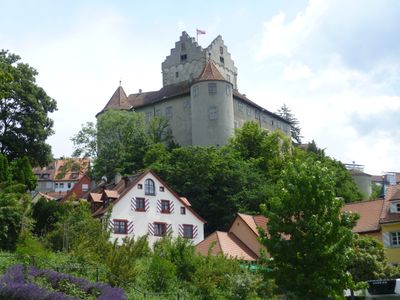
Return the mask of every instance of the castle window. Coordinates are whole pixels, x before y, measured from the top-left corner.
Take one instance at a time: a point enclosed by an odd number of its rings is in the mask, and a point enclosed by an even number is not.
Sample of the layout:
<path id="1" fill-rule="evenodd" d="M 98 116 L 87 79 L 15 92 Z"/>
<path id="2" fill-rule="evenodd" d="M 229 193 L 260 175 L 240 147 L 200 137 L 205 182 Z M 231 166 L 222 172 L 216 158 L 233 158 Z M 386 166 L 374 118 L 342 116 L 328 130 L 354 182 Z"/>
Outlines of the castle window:
<path id="1" fill-rule="evenodd" d="M 171 119 L 173 116 L 172 106 L 169 106 L 165 108 L 165 114 L 167 119 Z"/>
<path id="2" fill-rule="evenodd" d="M 246 109 L 248 117 L 249 116 L 251 116 L 252 109 L 250 108 L 252 107 L 247 107 Z"/>
<path id="3" fill-rule="evenodd" d="M 210 120 L 214 120 L 218 119 L 218 114 L 217 107 L 213 106 L 212 106 L 210 107 L 209 108 L 209 118 Z"/>
<path id="4" fill-rule="evenodd" d="M 226 94 L 226 96 L 230 96 L 231 94 L 231 86 L 227 84 L 225 88 Z"/>
<path id="5" fill-rule="evenodd" d="M 220 54 L 222 55 L 224 53 L 223 48 L 221 45 L 220 50 Z"/>
<path id="6" fill-rule="evenodd" d="M 262 118 L 263 122 L 267 123 L 268 119 L 267 115 L 265 114 L 263 114 Z"/>
<path id="7" fill-rule="evenodd" d="M 226 80 L 230 82 L 230 75 L 228 73 L 226 76 Z"/>
<path id="8" fill-rule="evenodd" d="M 150 122 L 152 116 L 152 112 L 146 112 L 146 122 Z"/>
<path id="9" fill-rule="evenodd" d="M 274 126 L 274 120 L 271 120 L 271 125 Z"/>
<path id="10" fill-rule="evenodd" d="M 185 43 L 182 43 L 181 46 L 181 51 L 185 51 L 186 50 L 186 46 Z"/>
<path id="11" fill-rule="evenodd" d="M 180 77 L 179 76 L 179 72 L 176 72 L 175 75 L 176 78 Z"/>
<path id="12" fill-rule="evenodd" d="M 244 103 L 243 103 L 239 101 L 238 102 L 238 107 L 239 111 L 244 111 L 244 107 L 245 107 Z"/>
<path id="13" fill-rule="evenodd" d="M 220 56 L 220 61 L 223 65 L 224 63 L 224 57 Z"/>
<path id="14" fill-rule="evenodd" d="M 187 60 L 187 54 L 184 54 L 180 56 L 180 59 L 181 63 L 185 63 Z"/>
<path id="15" fill-rule="evenodd" d="M 208 83 L 208 91 L 210 95 L 212 94 L 216 94 L 217 92 L 217 87 L 216 83 Z"/>
<path id="16" fill-rule="evenodd" d="M 156 118 L 157 117 L 160 117 L 161 115 L 161 110 L 159 109 L 157 109 L 155 113 Z"/>
<path id="17" fill-rule="evenodd" d="M 153 180 L 151 179 L 146 179 L 145 182 L 145 195 L 155 195 L 155 185 Z"/>
<path id="18" fill-rule="evenodd" d="M 256 108 L 255 113 L 255 119 L 260 120 L 260 110 L 259 112 Z"/>
<path id="19" fill-rule="evenodd" d="M 198 93 L 198 86 L 194 86 L 193 89 L 193 97 L 197 97 Z"/>

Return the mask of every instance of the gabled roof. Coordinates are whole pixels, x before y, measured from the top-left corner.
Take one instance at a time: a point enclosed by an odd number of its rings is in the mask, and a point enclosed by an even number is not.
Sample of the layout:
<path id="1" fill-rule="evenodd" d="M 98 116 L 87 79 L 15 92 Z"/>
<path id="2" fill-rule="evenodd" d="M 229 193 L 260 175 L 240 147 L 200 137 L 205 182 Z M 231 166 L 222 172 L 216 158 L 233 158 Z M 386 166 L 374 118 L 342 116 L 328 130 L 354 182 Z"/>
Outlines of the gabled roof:
<path id="1" fill-rule="evenodd" d="M 108 198 L 112 198 L 115 199 L 119 198 L 120 195 L 119 195 L 118 191 L 114 190 L 104 190 L 103 193 L 104 196 Z"/>
<path id="2" fill-rule="evenodd" d="M 392 185 L 388 186 L 387 192 L 384 201 L 384 206 L 382 211 L 380 223 L 384 224 L 385 223 L 395 223 L 400 222 L 400 213 L 394 213 L 390 212 L 390 202 L 393 201 L 400 200 L 400 199 L 396 199 L 398 198 L 398 193 L 400 190 L 400 185 L 398 184 L 396 185 Z"/>
<path id="3" fill-rule="evenodd" d="M 80 191 L 82 191 L 82 183 L 83 185 L 85 181 L 89 183 L 88 184 L 90 183 L 90 178 L 85 173 L 79 180 L 72 188 L 63 198 L 60 202 L 62 203 L 66 201 L 72 197 L 74 195 L 78 198 L 82 197 L 85 193 Z"/>
<path id="4" fill-rule="evenodd" d="M 254 216 L 246 214 L 240 213 L 238 213 L 237 216 L 231 224 L 230 228 L 232 227 L 235 222 L 236 218 L 241 218 L 244 222 L 251 230 L 257 237 L 259 236 L 258 227 L 263 228 L 261 229 L 267 230 L 267 219 L 266 217 L 262 215 L 258 215 Z"/>
<path id="5" fill-rule="evenodd" d="M 90 193 L 88 199 L 89 201 L 96 202 L 102 202 L 101 198 L 102 194 L 98 193 Z"/>
<path id="6" fill-rule="evenodd" d="M 359 233 L 363 233 L 376 231 L 380 231 L 380 220 L 381 214 L 384 208 L 384 200 L 378 199 L 380 200 L 365 201 L 346 204 L 342 209 L 342 212 L 347 212 L 358 213 L 360 217 L 356 225 L 353 229 L 353 232 Z"/>
<path id="7" fill-rule="evenodd" d="M 219 71 L 212 60 L 210 59 L 209 59 L 198 78 L 194 81 L 196 82 L 205 81 L 227 81 Z"/>
<path id="8" fill-rule="evenodd" d="M 228 258 L 235 259 L 240 259 L 250 261 L 256 260 L 259 257 L 249 248 L 234 234 L 230 232 L 225 232 L 217 231 L 211 234 L 198 244 L 196 246 L 196 251 L 204 255 L 207 255 L 210 247 L 212 247 L 211 252 L 212 255 L 222 254 Z"/>
<path id="9" fill-rule="evenodd" d="M 128 109 L 132 106 L 129 103 L 128 98 L 122 86 L 119 86 L 114 93 L 108 102 L 103 110 L 110 108 L 123 109 Z"/>

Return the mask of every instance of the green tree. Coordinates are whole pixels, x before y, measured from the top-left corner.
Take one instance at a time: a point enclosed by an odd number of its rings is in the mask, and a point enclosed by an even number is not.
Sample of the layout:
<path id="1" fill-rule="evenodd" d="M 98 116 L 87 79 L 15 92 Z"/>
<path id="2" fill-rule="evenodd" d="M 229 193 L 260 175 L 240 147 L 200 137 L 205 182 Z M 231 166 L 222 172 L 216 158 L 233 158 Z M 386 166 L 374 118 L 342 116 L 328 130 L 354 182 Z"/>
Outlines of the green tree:
<path id="1" fill-rule="evenodd" d="M 294 116 L 289 107 L 285 104 L 283 104 L 281 108 L 277 110 L 279 111 L 276 113 L 284 119 L 291 123 L 291 136 L 294 141 L 298 144 L 301 144 L 301 137 L 302 139 L 301 132 L 301 128 L 300 128 L 298 119 Z"/>
<path id="2" fill-rule="evenodd" d="M 161 117 L 154 117 L 150 122 L 148 130 L 148 133 L 150 141 L 154 144 L 159 143 L 163 143 L 167 145 L 169 145 L 173 143 L 173 136 L 170 127 L 168 119 Z"/>
<path id="3" fill-rule="evenodd" d="M 56 101 L 49 97 L 44 90 L 35 83 L 35 78 L 38 74 L 36 70 L 27 64 L 19 62 L 20 57 L 2 49 L 0 52 L 0 153 L 4 154 L 10 161 L 25 156 L 29 158 L 32 165 L 45 165 L 50 161 L 51 153 L 51 147 L 45 142 L 48 136 L 52 134 L 53 121 L 48 117 L 48 113 L 54 112 L 57 108 Z"/>
<path id="4" fill-rule="evenodd" d="M 13 180 L 18 183 L 24 184 L 26 186 L 27 190 L 33 191 L 35 188 L 37 183 L 37 179 L 33 172 L 32 167 L 30 163 L 28 158 L 26 156 L 24 157 L 18 158 L 11 162 L 11 166 L 12 180 Z"/>
<path id="5" fill-rule="evenodd" d="M 355 223 L 355 216 L 347 214 L 342 214 L 340 210 L 344 203 L 335 196 L 333 173 L 320 162 L 308 157 L 304 160 L 294 159 L 288 163 L 282 171 L 282 176 L 276 185 L 274 197 L 269 200 L 265 214 L 268 218 L 268 234 L 264 233 L 262 239 L 272 257 L 271 266 L 273 270 L 271 273 L 278 286 L 288 295 L 289 299 L 325 299 L 329 297 L 338 298 L 343 297 L 343 291 L 350 282 L 350 278 L 346 272 L 348 261 L 348 252 L 352 244 L 353 235 L 351 229 Z"/>
<path id="6" fill-rule="evenodd" d="M 122 174 L 132 174 L 143 168 L 143 158 L 149 144 L 149 140 L 146 132 L 143 114 L 139 114 L 132 112 L 117 110 L 109 110 L 100 115 L 97 120 L 97 157 L 94 162 L 94 174 L 97 179 L 104 175 L 111 179 L 118 171 Z"/>
<path id="7" fill-rule="evenodd" d="M 85 124 L 83 124 L 81 130 L 71 138 L 75 149 L 72 155 L 74 157 L 80 157 L 80 156 L 93 158 L 97 157 L 97 130 L 95 124 L 92 122 L 88 122 Z"/>
<path id="8" fill-rule="evenodd" d="M 5 182 L 10 180 L 11 179 L 11 175 L 7 157 L 4 155 L 0 153 L 0 182 Z"/>
<path id="9" fill-rule="evenodd" d="M 374 199 L 382 198 L 382 186 L 378 184 L 374 183 L 372 185 L 372 190 L 371 194 L 369 198 L 371 200 L 376 200 Z"/>
<path id="10" fill-rule="evenodd" d="M 41 236 L 53 230 L 57 222 L 62 215 L 62 209 L 63 209 L 62 205 L 55 201 L 48 201 L 44 198 L 40 198 L 37 203 L 34 204 L 32 210 L 32 217 L 35 222 L 34 225 L 33 231 L 37 236 Z"/>

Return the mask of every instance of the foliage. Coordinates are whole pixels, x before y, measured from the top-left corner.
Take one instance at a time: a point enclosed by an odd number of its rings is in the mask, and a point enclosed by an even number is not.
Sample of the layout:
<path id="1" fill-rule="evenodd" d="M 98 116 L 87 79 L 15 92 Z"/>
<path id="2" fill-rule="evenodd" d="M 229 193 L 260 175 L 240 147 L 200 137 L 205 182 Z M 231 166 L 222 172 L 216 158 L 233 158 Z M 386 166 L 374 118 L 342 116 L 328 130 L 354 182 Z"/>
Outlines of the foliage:
<path id="1" fill-rule="evenodd" d="M 77 157 L 81 156 L 94 158 L 97 157 L 97 130 L 95 124 L 92 122 L 87 122 L 86 124 L 82 124 L 81 130 L 71 138 L 75 149 L 72 155 L 73 157 Z"/>
<path id="2" fill-rule="evenodd" d="M 291 123 L 291 136 L 294 141 L 298 144 L 301 144 L 301 137 L 302 139 L 301 132 L 301 128 L 300 128 L 298 119 L 293 115 L 290 108 L 285 104 L 283 104 L 281 108 L 277 110 L 279 111 L 276 113 L 284 119 Z"/>
<path id="3" fill-rule="evenodd" d="M 12 180 L 19 183 L 23 184 L 26 186 L 27 190 L 33 191 L 35 189 L 37 182 L 36 176 L 34 174 L 32 170 L 32 167 L 30 163 L 28 158 L 26 156 L 19 158 L 18 158 L 11 162 L 11 166 Z"/>
<path id="4" fill-rule="evenodd" d="M 154 117 L 150 122 L 148 130 L 148 136 L 152 144 L 162 143 L 166 145 L 169 145 L 173 143 L 173 136 L 170 130 L 169 120 L 163 117 Z"/>
<path id="5" fill-rule="evenodd" d="M 382 190 L 382 186 L 378 184 L 374 183 L 372 185 L 372 189 L 371 194 L 369 198 L 370 200 L 374 200 L 377 199 L 382 198 L 382 194 L 383 194 Z"/>
<path id="6" fill-rule="evenodd" d="M 0 153 L 0 182 L 5 182 L 10 180 L 11 178 L 11 174 L 9 166 L 7 157 L 4 155 Z"/>
<path id="7" fill-rule="evenodd" d="M 97 157 L 94 163 L 94 174 L 97 179 L 104 175 L 111 179 L 117 172 L 123 174 L 132 174 L 143 168 L 143 160 L 149 141 L 146 133 L 143 115 L 121 110 L 109 110 L 98 116 L 97 124 Z"/>
<path id="8" fill-rule="evenodd" d="M 19 62 L 20 57 L 2 49 L 0 52 L 0 153 L 4 154 L 10 161 L 24 156 L 28 157 L 32 165 L 45 165 L 50 161 L 51 149 L 49 145 L 45 143 L 46 138 L 52 134 L 53 121 L 48 117 L 49 113 L 53 112 L 57 109 L 55 100 L 51 99 L 42 88 L 35 83 L 35 78 L 38 74 L 36 70 L 27 64 Z"/>
<path id="9" fill-rule="evenodd" d="M 352 244 L 353 235 L 351 229 L 355 223 L 355 219 L 353 215 L 342 214 L 340 210 L 343 204 L 341 200 L 335 197 L 333 173 L 320 162 L 308 157 L 304 160 L 292 159 L 282 171 L 282 177 L 278 181 L 274 196 L 270 200 L 265 213 L 268 219 L 268 234 L 263 234 L 263 241 L 273 259 L 270 266 L 274 269 L 271 273 L 277 284 L 290 297 L 297 299 L 323 299 L 329 297 L 341 297 L 343 291 L 350 282 L 350 277 L 345 273 L 348 260 L 348 251 Z"/>
<path id="10" fill-rule="evenodd" d="M 384 249 L 382 243 L 375 238 L 368 236 L 355 235 L 353 250 L 348 268 L 348 270 L 351 274 L 353 279 L 355 283 L 371 280 L 387 278 L 389 274 L 390 270 L 389 265 L 385 256 Z"/>
<path id="11" fill-rule="evenodd" d="M 53 230 L 56 222 L 58 221 L 62 214 L 62 211 L 64 207 L 55 201 L 48 201 L 43 197 L 33 204 L 32 211 L 32 217 L 35 222 L 34 225 L 33 231 L 36 235 L 41 236 Z"/>

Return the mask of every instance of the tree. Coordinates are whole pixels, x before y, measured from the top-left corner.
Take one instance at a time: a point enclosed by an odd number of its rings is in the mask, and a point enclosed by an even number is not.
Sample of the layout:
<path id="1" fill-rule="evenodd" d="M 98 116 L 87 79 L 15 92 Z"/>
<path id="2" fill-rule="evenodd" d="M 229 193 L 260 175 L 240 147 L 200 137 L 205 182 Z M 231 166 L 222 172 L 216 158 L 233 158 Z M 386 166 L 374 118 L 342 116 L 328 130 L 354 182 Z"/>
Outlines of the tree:
<path id="1" fill-rule="evenodd" d="M 154 144 L 159 143 L 163 143 L 167 145 L 173 143 L 173 136 L 171 131 L 168 119 L 161 117 L 154 117 L 149 124 L 148 133 L 150 141 Z"/>
<path id="2" fill-rule="evenodd" d="M 2 182 L 9 181 L 11 177 L 10 169 L 9 167 L 8 160 L 4 155 L 0 153 L 0 182 Z"/>
<path id="3" fill-rule="evenodd" d="M 264 212 L 268 219 L 267 232 L 262 234 L 262 239 L 273 259 L 271 260 L 272 274 L 278 286 L 288 295 L 289 299 L 326 299 L 330 297 L 342 297 L 343 291 L 350 282 L 350 278 L 346 271 L 348 260 L 348 252 L 352 244 L 353 234 L 351 229 L 355 224 L 355 216 L 341 213 L 342 201 L 335 196 L 333 173 L 320 162 L 308 156 L 305 160 L 294 159 L 288 163 L 282 171 L 282 176 L 276 185 L 274 195 L 265 207 Z"/>
<path id="4" fill-rule="evenodd" d="M 94 162 L 94 174 L 97 179 L 104 175 L 111 179 L 117 172 L 123 174 L 132 174 L 144 167 L 143 158 L 149 144 L 149 140 L 146 132 L 143 114 L 139 114 L 132 112 L 117 110 L 109 110 L 99 116 L 97 122 L 97 157 Z"/>
<path id="5" fill-rule="evenodd" d="M 72 155 L 74 157 L 78 157 L 80 156 L 93 158 L 97 157 L 97 130 L 95 124 L 92 122 L 88 122 L 85 124 L 83 124 L 81 130 L 75 135 L 70 139 L 73 143 L 75 149 Z"/>
<path id="6" fill-rule="evenodd" d="M 35 83 L 35 78 L 38 73 L 35 69 L 31 67 L 27 64 L 18 62 L 21 58 L 2 49 L 0 52 L 0 153 L 4 154 L 10 161 L 27 155 L 32 165 L 45 165 L 50 161 L 51 153 L 51 147 L 45 142 L 48 136 L 52 134 L 53 121 L 48 117 L 48 113 L 54 112 L 57 108 L 56 101 L 48 96 L 44 90 Z"/>
<path id="7" fill-rule="evenodd" d="M 12 180 L 13 180 L 18 183 L 24 184 L 26 186 L 27 190 L 33 191 L 35 188 L 37 183 L 37 179 L 33 172 L 32 167 L 27 157 L 20 157 L 22 158 L 18 158 L 11 162 L 11 166 Z"/>
<path id="8" fill-rule="evenodd" d="M 302 139 L 301 133 L 301 129 L 299 125 L 299 121 L 297 119 L 292 113 L 289 107 L 285 104 L 284 103 L 280 109 L 279 108 L 277 114 L 283 118 L 284 119 L 291 123 L 291 134 L 292 138 L 296 143 L 301 144 L 301 137 Z"/>

